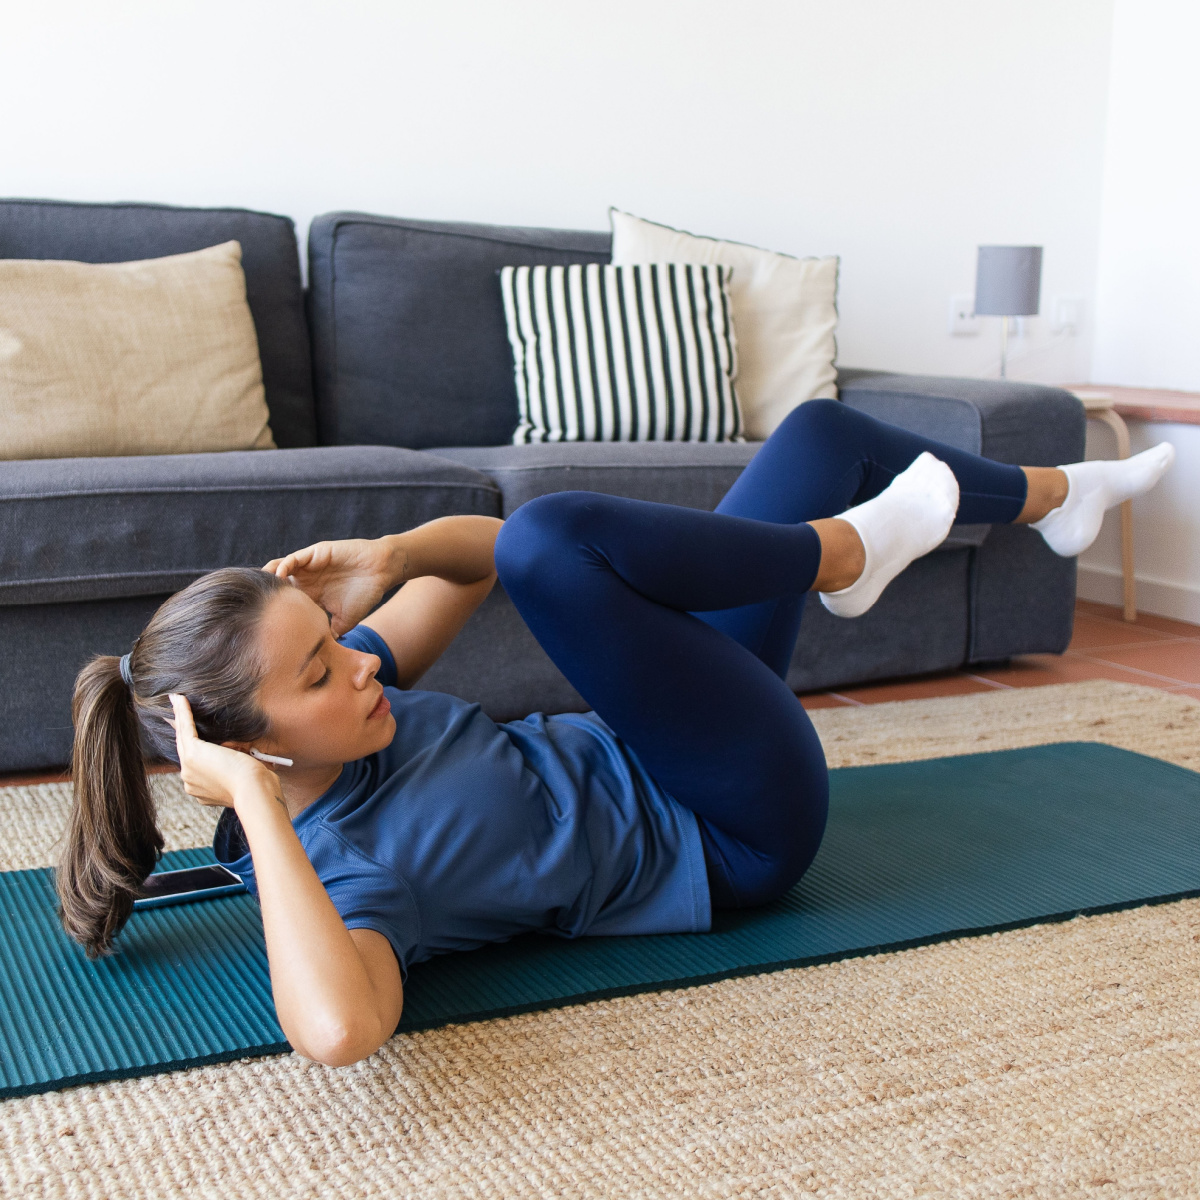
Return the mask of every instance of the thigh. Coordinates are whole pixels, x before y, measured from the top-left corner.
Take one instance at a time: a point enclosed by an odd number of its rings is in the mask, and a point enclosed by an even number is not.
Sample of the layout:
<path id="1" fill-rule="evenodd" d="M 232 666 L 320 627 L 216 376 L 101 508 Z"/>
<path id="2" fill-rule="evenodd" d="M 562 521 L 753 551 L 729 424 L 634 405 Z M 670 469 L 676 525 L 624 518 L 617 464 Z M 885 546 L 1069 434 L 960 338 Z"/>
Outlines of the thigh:
<path id="1" fill-rule="evenodd" d="M 502 583 L 538 641 L 589 704 L 627 744 L 661 787 L 698 816 L 711 864 L 738 874 L 732 888 L 738 902 L 753 902 L 777 894 L 801 875 L 818 849 L 826 818 L 828 783 L 822 748 L 805 711 L 781 679 L 749 650 L 688 612 L 653 598 L 617 572 L 601 541 L 614 538 L 614 522 L 632 539 L 645 532 L 657 506 L 596 497 L 589 506 L 575 493 L 546 497 L 520 509 L 508 520 L 496 544 L 497 566 Z M 716 565 L 702 546 L 697 557 L 712 571 Z M 687 519 L 711 520 L 713 514 L 693 513 Z"/>

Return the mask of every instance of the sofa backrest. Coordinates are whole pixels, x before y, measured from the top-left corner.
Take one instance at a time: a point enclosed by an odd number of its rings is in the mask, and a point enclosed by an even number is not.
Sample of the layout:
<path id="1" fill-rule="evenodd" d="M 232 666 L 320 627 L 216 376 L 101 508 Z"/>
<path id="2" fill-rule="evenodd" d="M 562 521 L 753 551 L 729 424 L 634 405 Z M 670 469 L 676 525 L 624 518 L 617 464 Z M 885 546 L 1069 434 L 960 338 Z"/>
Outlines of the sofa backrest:
<path id="1" fill-rule="evenodd" d="M 610 234 L 606 233 L 418 221 L 349 213 L 334 213 L 315 218 L 309 233 L 309 295 L 319 433 L 322 443 L 395 445 L 412 448 L 501 444 L 510 441 L 517 419 L 517 400 L 497 272 L 505 265 L 610 261 Z"/>
<path id="2" fill-rule="evenodd" d="M 193 251 L 234 239 L 241 243 L 249 306 L 255 323 L 272 430 L 279 447 L 310 446 L 316 444 L 316 425 L 311 378 L 311 366 L 295 229 L 289 218 L 239 209 L 198 209 L 134 203 L 80 203 L 39 200 L 0 200 L 0 258 L 61 259 L 96 263 L 139 260 Z"/>

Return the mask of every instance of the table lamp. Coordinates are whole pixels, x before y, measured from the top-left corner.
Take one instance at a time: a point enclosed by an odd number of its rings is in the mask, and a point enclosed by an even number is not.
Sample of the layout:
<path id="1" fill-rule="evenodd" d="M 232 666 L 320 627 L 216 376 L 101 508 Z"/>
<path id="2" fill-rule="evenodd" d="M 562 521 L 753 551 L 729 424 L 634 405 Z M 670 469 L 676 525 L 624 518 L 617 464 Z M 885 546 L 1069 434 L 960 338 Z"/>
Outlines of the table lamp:
<path id="1" fill-rule="evenodd" d="M 1041 271 L 1043 248 L 1039 246 L 1013 246 L 992 245 L 978 247 L 975 305 L 975 316 L 994 315 L 1003 317 L 1000 377 L 1006 378 L 1007 355 L 1010 319 L 1015 316 L 1036 315 L 1039 310 Z"/>

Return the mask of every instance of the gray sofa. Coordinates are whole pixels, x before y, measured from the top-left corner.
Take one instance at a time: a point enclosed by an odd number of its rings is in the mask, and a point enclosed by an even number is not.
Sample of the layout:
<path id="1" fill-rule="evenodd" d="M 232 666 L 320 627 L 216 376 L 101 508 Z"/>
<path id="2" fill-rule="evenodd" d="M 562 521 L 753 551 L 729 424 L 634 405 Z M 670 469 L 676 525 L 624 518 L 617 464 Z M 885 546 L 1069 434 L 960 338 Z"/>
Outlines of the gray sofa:
<path id="1" fill-rule="evenodd" d="M 286 218 L 246 211 L 11 201 L 0 203 L 0 257 L 117 261 L 179 253 L 236 238 L 242 243 L 249 302 L 258 332 L 275 452 L 0 462 L 0 772 L 47 767 L 68 761 L 71 736 L 69 701 L 74 674 L 93 652 L 123 653 L 161 599 L 205 571 L 228 564 L 252 564 L 320 538 L 380 535 L 447 513 L 505 515 L 534 495 L 577 487 L 705 508 L 713 507 L 756 451 L 755 444 L 579 444 L 512 447 L 516 403 L 495 271 L 508 264 L 607 260 L 608 234 L 431 223 L 340 212 L 318 218 L 309 233 L 309 292 L 302 290 L 294 228 Z M 867 616 L 844 622 L 811 605 L 788 680 L 798 691 L 930 671 L 1036 651 L 1062 651 L 1071 636 L 1075 563 L 1059 559 L 1027 528 L 956 527 L 943 547 L 909 567 Z M 841 401 L 887 420 L 1003 461 L 1048 465 L 1083 457 L 1084 419 L 1080 404 L 1066 392 L 1040 386 L 841 370 Z M 480 701 L 497 718 L 582 707 L 581 700 L 536 645 L 503 593 L 497 590 L 422 684 Z"/>

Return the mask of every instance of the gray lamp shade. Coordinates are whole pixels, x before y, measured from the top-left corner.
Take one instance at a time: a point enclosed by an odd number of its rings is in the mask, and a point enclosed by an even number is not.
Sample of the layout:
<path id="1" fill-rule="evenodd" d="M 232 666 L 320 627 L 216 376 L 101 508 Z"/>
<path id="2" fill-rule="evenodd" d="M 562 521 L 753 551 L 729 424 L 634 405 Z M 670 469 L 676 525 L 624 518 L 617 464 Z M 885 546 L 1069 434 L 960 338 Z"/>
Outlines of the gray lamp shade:
<path id="1" fill-rule="evenodd" d="M 1039 246 L 979 246 L 978 253 L 975 304 L 975 315 L 1019 316 L 1036 315 L 1039 310 L 1041 271 L 1043 248 Z"/>

